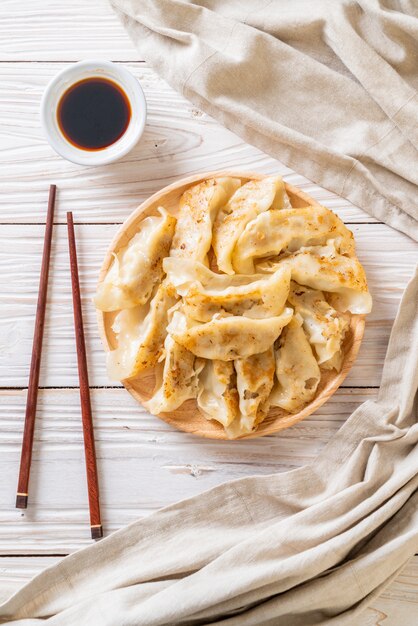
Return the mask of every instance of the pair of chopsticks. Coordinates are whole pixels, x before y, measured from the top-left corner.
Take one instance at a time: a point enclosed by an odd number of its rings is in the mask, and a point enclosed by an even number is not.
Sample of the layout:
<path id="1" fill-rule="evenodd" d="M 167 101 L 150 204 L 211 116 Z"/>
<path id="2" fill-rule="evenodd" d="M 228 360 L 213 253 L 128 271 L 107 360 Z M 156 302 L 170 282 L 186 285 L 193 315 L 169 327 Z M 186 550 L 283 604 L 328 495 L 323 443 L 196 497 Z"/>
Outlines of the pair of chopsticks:
<path id="1" fill-rule="evenodd" d="M 72 212 L 67 212 L 67 222 L 72 288 L 74 320 L 78 365 L 79 382 L 82 418 L 91 530 L 91 535 L 94 540 L 103 536 L 100 511 L 98 480 L 88 374 L 81 304 L 75 236 Z M 27 509 L 29 482 L 37 403 L 42 346 L 44 327 L 52 236 L 56 191 L 56 186 L 51 184 L 50 188 L 39 289 L 28 390 L 17 494 L 16 501 L 16 508 Z"/>

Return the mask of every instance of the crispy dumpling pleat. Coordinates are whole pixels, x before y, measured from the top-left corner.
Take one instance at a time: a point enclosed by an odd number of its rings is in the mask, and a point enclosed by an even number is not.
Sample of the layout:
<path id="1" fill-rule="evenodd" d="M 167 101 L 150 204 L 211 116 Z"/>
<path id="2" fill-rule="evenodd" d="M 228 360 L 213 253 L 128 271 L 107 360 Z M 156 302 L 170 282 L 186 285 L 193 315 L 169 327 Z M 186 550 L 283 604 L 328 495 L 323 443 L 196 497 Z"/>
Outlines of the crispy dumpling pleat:
<path id="1" fill-rule="evenodd" d="M 206 180 L 186 190 L 180 200 L 179 215 L 171 249 L 170 256 L 191 259 L 205 263 L 207 254 L 211 246 L 212 236 L 212 226 L 220 208 L 224 206 L 235 191 L 239 188 L 241 182 L 238 178 L 225 177 Z"/>
<path id="2" fill-rule="evenodd" d="M 205 323 L 200 323 L 186 316 L 182 310 L 175 311 L 167 329 L 170 335 L 178 342 L 197 356 L 208 359 L 216 359 L 227 361 L 250 356 L 267 350 L 274 342 L 280 334 L 284 326 L 289 323 L 293 313 L 292 308 L 286 307 L 281 315 L 274 317 L 262 319 L 252 319 L 241 316 L 232 316 L 216 317 Z"/>
<path id="3" fill-rule="evenodd" d="M 316 246 L 303 248 L 299 251 L 276 261 L 267 261 L 257 264 L 257 270 L 271 272 L 276 271 L 278 266 L 287 265 L 291 270 L 292 279 L 299 284 L 304 285 L 321 291 L 333 293 L 330 302 L 335 309 L 342 312 L 349 311 L 354 314 L 365 314 L 371 312 L 372 300 L 368 288 L 364 270 L 357 258 L 350 258 L 337 253 L 334 240 L 329 240 L 326 246 Z"/>
<path id="4" fill-rule="evenodd" d="M 107 353 L 107 366 L 109 378 L 113 380 L 123 380 L 137 375 L 145 370 L 155 366 L 162 354 L 164 341 L 166 336 L 167 316 L 168 310 L 175 304 L 176 299 L 164 282 L 158 288 L 149 305 L 145 305 L 123 310 L 117 314 L 112 327 L 117 336 L 118 348 Z"/>
<path id="5" fill-rule="evenodd" d="M 158 210 L 161 215 L 146 217 L 140 222 L 138 232 L 129 242 L 127 246 L 123 248 L 114 256 L 114 260 L 104 279 L 98 286 L 94 302 L 97 309 L 104 311 L 116 311 L 147 303 L 157 282 L 161 280 L 163 274 L 162 263 L 169 251 L 177 220 L 161 207 Z"/>
<path id="6" fill-rule="evenodd" d="M 165 259 L 164 268 L 167 273 L 168 280 L 183 298 L 185 312 L 187 316 L 202 322 L 210 321 L 214 315 L 228 313 L 232 315 L 242 315 L 246 317 L 258 319 L 279 315 L 283 310 L 289 292 L 290 282 L 290 269 L 286 267 L 279 267 L 275 273 L 268 277 L 264 274 L 246 276 L 217 274 L 205 267 L 183 259 Z"/>
<path id="7" fill-rule="evenodd" d="M 237 388 L 239 396 L 239 415 L 226 430 L 229 437 L 233 438 L 247 434 L 252 432 L 256 426 L 266 417 L 269 407 L 269 396 L 274 384 L 275 368 L 275 358 L 273 344 L 269 349 L 260 354 L 256 354 L 244 359 L 238 359 L 234 361 L 234 365 L 237 376 Z"/>
<path id="8" fill-rule="evenodd" d="M 275 177 L 268 177 L 261 180 L 253 180 L 245 184 L 237 190 L 224 207 L 219 211 L 213 227 L 212 247 L 215 253 L 218 267 L 222 272 L 233 275 L 232 256 L 235 244 L 248 223 L 257 217 L 257 215 L 271 208 L 283 208 L 284 198 L 286 194 L 283 181 L 280 176 Z"/>
<path id="9" fill-rule="evenodd" d="M 192 398 L 196 398 L 198 389 L 198 376 L 203 366 L 204 362 L 200 359 L 196 359 L 195 355 L 173 340 L 171 336 L 167 335 L 164 344 L 165 361 L 157 364 L 155 372 L 156 376 L 156 383 L 153 396 L 143 405 L 153 414 L 157 415 L 162 412 L 168 412 L 176 409 L 187 400 Z"/>
<path id="10" fill-rule="evenodd" d="M 326 301 L 323 292 L 304 287 L 292 282 L 289 297 L 289 302 L 303 319 L 303 327 L 310 343 L 314 349 L 318 363 L 326 369 L 335 369 L 339 371 L 342 365 L 343 355 L 342 347 L 344 338 L 349 326 L 349 321 L 346 314 L 339 313 Z"/>
<path id="11" fill-rule="evenodd" d="M 207 360 L 199 376 L 199 383 L 197 399 L 198 406 L 205 416 L 209 419 L 213 419 L 221 423 L 224 427 L 228 427 L 231 422 L 239 415 L 239 399 L 236 384 L 236 374 L 233 361 Z"/>
<path id="12" fill-rule="evenodd" d="M 303 406 L 314 398 L 321 376 L 320 370 L 309 342 L 302 328 L 302 318 L 296 313 L 276 343 L 276 383 L 270 396 L 270 405 L 280 407 L 292 413 L 299 411 Z"/>
<path id="13" fill-rule="evenodd" d="M 335 239 L 337 252 L 352 257 L 355 253 L 353 234 L 344 224 L 341 219 L 330 210 L 324 207 L 315 207 L 311 207 L 279 210 L 271 210 L 260 214 L 255 219 L 248 223 L 238 240 L 233 252 L 232 263 L 235 271 L 239 273 L 250 274 L 254 272 L 254 261 L 268 257 L 277 256 L 284 250 L 294 252 L 304 246 L 324 245 L 331 237 Z"/>

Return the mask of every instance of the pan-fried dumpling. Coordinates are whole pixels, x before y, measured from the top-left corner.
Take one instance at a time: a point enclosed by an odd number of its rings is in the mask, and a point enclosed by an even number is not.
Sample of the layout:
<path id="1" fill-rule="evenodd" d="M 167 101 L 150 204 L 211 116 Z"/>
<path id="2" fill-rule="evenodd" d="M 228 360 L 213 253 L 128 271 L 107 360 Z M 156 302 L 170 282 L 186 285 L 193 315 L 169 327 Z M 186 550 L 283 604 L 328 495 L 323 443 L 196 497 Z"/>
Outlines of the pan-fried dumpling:
<path id="1" fill-rule="evenodd" d="M 286 267 L 279 267 L 275 273 L 268 277 L 264 274 L 247 276 L 219 274 L 213 272 L 204 266 L 185 259 L 175 259 L 169 258 L 164 261 L 164 269 L 167 273 L 168 280 L 183 298 L 185 312 L 187 316 L 202 322 L 210 321 L 214 315 L 228 313 L 234 315 L 242 315 L 252 318 L 274 317 L 282 312 L 289 292 L 290 280 L 290 269 Z"/>
<path id="2" fill-rule="evenodd" d="M 239 395 L 239 404 L 240 414 L 226 430 L 227 434 L 232 438 L 247 434 L 253 431 L 255 426 L 261 422 L 265 417 L 268 411 L 269 403 L 268 399 L 274 383 L 275 367 L 275 358 L 273 344 L 269 349 L 260 354 L 255 354 L 247 358 L 234 360 L 234 364 L 237 376 L 237 387 Z"/>
<path id="3" fill-rule="evenodd" d="M 164 259 L 163 266 L 165 272 L 170 283 L 176 290 L 179 295 L 186 295 L 192 283 L 199 282 L 206 288 L 219 291 L 231 287 L 235 287 L 246 286 L 255 280 L 265 278 L 265 274 L 247 275 L 227 275 L 214 272 L 201 263 L 192 261 L 187 259 L 168 258 Z"/>
<path id="4" fill-rule="evenodd" d="M 199 383 L 197 399 L 198 406 L 207 418 L 216 420 L 226 427 L 239 415 L 239 399 L 236 384 L 236 374 L 233 361 L 207 360 L 199 376 Z"/>
<path id="5" fill-rule="evenodd" d="M 176 409 L 187 400 L 196 397 L 198 389 L 198 376 L 204 364 L 203 360 L 196 359 L 195 355 L 179 344 L 175 342 L 171 336 L 167 335 L 164 343 L 165 361 L 158 363 L 155 371 L 156 379 L 156 384 L 153 396 L 148 401 L 143 404 L 152 414 L 157 415 L 162 412 L 168 412 Z"/>
<path id="6" fill-rule="evenodd" d="M 304 246 L 323 245 L 332 237 L 335 241 L 337 252 L 351 257 L 355 254 L 353 234 L 344 224 L 340 218 L 327 208 L 323 207 L 308 207 L 284 210 L 271 210 L 260 214 L 253 221 L 249 222 L 240 236 L 235 246 L 232 258 L 232 263 L 236 272 L 250 274 L 254 272 L 254 261 L 264 258 L 279 255 L 283 250 L 294 252 Z"/>
<path id="7" fill-rule="evenodd" d="M 323 292 L 304 287 L 292 282 L 289 298 L 289 302 L 294 308 L 295 312 L 300 314 L 303 320 L 303 327 L 310 343 L 313 347 L 319 364 L 326 369 L 334 369 L 340 371 L 343 357 L 342 344 L 349 325 L 347 315 L 338 312 L 326 301 Z"/>
<path id="8" fill-rule="evenodd" d="M 163 346 L 166 335 L 167 317 L 167 312 L 176 303 L 176 298 L 171 295 L 170 290 L 163 282 L 158 288 L 149 305 L 142 305 L 119 312 L 116 317 L 112 327 L 117 336 L 117 349 L 110 351 L 107 355 L 107 367 L 109 377 L 113 380 L 123 380 L 135 376 L 141 372 L 156 365 L 163 352 Z"/>
<path id="9" fill-rule="evenodd" d="M 180 200 L 180 210 L 172 245 L 170 255 L 174 257 L 182 257 L 204 262 L 211 245 L 213 223 L 220 208 L 224 206 L 235 191 L 239 188 L 241 181 L 236 178 L 225 177 L 216 179 L 209 179 L 186 190 Z"/>
<path id="10" fill-rule="evenodd" d="M 218 268 L 228 274 L 233 274 L 234 270 L 231 263 L 233 250 L 237 241 L 247 224 L 261 213 L 271 208 L 283 208 L 285 191 L 283 180 L 279 177 L 268 177 L 261 180 L 253 180 L 245 184 L 237 190 L 224 207 L 219 211 L 213 227 L 212 245 L 216 256 Z"/>
<path id="11" fill-rule="evenodd" d="M 154 287 L 163 276 L 162 261 L 169 251 L 176 223 L 176 219 L 160 207 L 158 210 L 160 215 L 146 217 L 140 222 L 138 231 L 128 244 L 117 253 L 109 270 L 104 279 L 98 286 L 95 301 L 95 307 L 103 311 L 114 311 L 130 308 L 147 302 L 150 297 Z"/>
<path id="12" fill-rule="evenodd" d="M 286 307 L 281 315 L 274 317 L 262 319 L 252 319 L 241 316 L 217 316 L 207 323 L 200 323 L 187 317 L 182 310 L 174 310 L 172 318 L 167 328 L 168 333 L 179 343 L 196 355 L 203 358 L 227 361 L 242 358 L 266 351 L 274 342 L 280 334 L 284 326 L 289 323 L 293 313 L 292 308 Z"/>
<path id="13" fill-rule="evenodd" d="M 290 282 L 290 273 L 287 268 L 280 268 L 272 276 L 270 280 L 262 279 L 253 282 L 246 286 L 235 288 L 228 288 L 223 292 L 206 291 L 198 284 L 192 285 L 183 299 L 185 314 L 201 322 L 210 321 L 214 315 L 228 313 L 232 315 L 241 315 L 249 318 L 258 319 L 277 316 L 283 311 Z"/>
<path id="14" fill-rule="evenodd" d="M 258 271 L 267 271 L 272 272 L 277 270 L 278 265 L 287 265 L 291 270 L 292 279 L 299 284 L 326 292 L 331 292 L 333 296 L 331 303 L 337 310 L 342 312 L 349 311 L 354 314 L 365 314 L 371 311 L 372 301 L 368 288 L 364 270 L 356 257 L 351 258 L 338 254 L 335 248 L 334 240 L 329 240 L 326 246 L 317 246 L 307 247 L 276 262 L 272 261 L 266 261 L 257 265 Z"/>
<path id="15" fill-rule="evenodd" d="M 270 405 L 280 407 L 292 413 L 299 411 L 304 405 L 312 400 L 315 395 L 321 376 L 320 370 L 309 342 L 306 337 L 302 327 L 302 318 L 296 313 L 276 343 L 276 375 L 277 381 L 270 396 Z"/>

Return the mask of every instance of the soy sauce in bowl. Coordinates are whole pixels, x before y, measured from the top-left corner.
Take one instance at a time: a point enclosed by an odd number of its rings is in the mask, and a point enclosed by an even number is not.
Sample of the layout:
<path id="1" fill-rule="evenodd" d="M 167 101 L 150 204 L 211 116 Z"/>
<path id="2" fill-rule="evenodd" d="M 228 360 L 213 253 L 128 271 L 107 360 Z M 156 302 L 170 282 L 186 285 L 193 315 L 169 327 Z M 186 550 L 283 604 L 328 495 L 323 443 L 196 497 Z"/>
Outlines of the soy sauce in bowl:
<path id="1" fill-rule="evenodd" d="M 64 93 L 58 103 L 57 112 L 57 118 L 59 129 L 68 142 L 80 149 L 88 151 L 97 151 L 105 149 L 118 141 L 124 134 L 128 128 L 131 117 L 131 106 L 127 95 L 117 83 L 107 78 L 99 77 L 91 77 L 79 81 L 71 85 Z"/>

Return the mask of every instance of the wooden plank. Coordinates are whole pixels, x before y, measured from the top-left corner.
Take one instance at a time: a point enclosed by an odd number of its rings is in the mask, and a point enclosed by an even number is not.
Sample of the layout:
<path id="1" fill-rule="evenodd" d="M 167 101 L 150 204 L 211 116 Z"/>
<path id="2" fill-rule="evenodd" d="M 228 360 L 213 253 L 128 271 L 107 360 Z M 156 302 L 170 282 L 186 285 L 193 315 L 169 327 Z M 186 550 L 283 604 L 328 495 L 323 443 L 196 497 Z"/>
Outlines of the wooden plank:
<path id="1" fill-rule="evenodd" d="M 413 556 L 399 575 L 359 618 L 355 626 L 415 626 L 418 622 L 418 556 Z"/>
<path id="2" fill-rule="evenodd" d="M 278 172 L 340 214 L 346 222 L 372 222 L 376 221 L 343 199 L 316 186 L 278 162 L 242 142 L 173 91 L 144 64 L 105 0 L 75 0 L 65 5 L 54 0 L 4 0 L 0 5 L 0 61 L 14 61 L 0 64 L 0 184 L 2 188 L 0 223 L 43 223 L 47 184 L 56 181 L 61 190 L 58 219 L 62 224 L 66 210 L 75 210 L 80 222 L 121 222 L 139 202 L 176 178 L 198 171 L 235 166 L 268 173 Z M 375 395 L 375 390 L 343 389 L 313 417 L 281 435 L 251 442 L 216 444 L 184 436 L 142 411 L 122 389 L 93 390 L 108 530 L 115 529 L 158 507 L 234 477 L 283 470 L 311 459 L 359 402 Z M 78 390 L 42 390 L 35 448 L 34 501 L 38 507 L 21 514 L 12 508 L 26 392 L 17 390 L 1 392 L 0 472 L 5 478 L 0 484 L 0 550 L 5 553 L 55 553 L 64 546 L 69 551 L 89 543 Z M 145 136 L 135 150 L 119 163 L 103 168 L 80 168 L 57 157 L 43 139 L 39 126 L 39 103 L 43 89 L 52 76 L 68 62 L 88 57 L 132 61 L 128 66 L 141 81 L 148 99 L 149 117 Z M 12 231 L 1 229 L 0 294 L 3 315 L 0 330 L 0 384 L 26 386 L 43 229 L 22 227 Z M 378 384 L 387 339 L 399 297 L 412 270 L 417 251 L 409 240 L 389 230 L 367 230 L 360 228 L 359 241 L 375 297 L 375 311 L 370 318 L 359 360 L 347 384 Z M 53 280 L 54 297 L 49 310 L 49 336 L 43 371 L 44 384 L 77 384 L 70 309 L 66 243 L 60 231 L 57 243 Z M 418 563 L 417 556 L 383 595 L 357 621 L 356 626 L 415 626 L 418 619 Z M 107 384 L 90 298 L 93 292 L 100 259 L 115 227 L 101 227 L 100 233 L 79 228 L 83 251 L 83 278 L 88 319 L 91 365 L 98 374 L 96 384 Z M 42 569 L 60 559 L 52 557 L 0 558 L 1 600 Z M 57 508 L 47 494 L 51 488 L 59 503 Z M 130 489 L 134 491 L 135 508 L 129 507 Z M 45 366 L 55 371 L 46 377 Z"/>
<path id="3" fill-rule="evenodd" d="M 227 168 L 283 174 L 289 183 L 296 185 L 339 214 L 347 222 L 365 222 L 376 221 L 367 214 L 331 192 L 322 189 L 277 161 L 245 143 L 199 110 L 173 90 L 151 70 L 142 64 L 128 64 L 129 68 L 142 83 L 148 103 L 148 120 L 144 136 L 132 152 L 117 163 L 99 167 L 85 167 L 70 163 L 56 155 L 43 136 L 39 120 L 39 109 L 42 92 L 49 81 L 66 64 L 48 63 L 0 63 L 0 184 L 2 191 L 0 202 L 0 222 L 17 223 L 41 223 L 44 218 L 43 208 L 49 184 L 53 182 L 59 186 L 56 222 L 64 222 L 66 211 L 73 211 L 80 222 L 120 222 L 142 201 L 158 190 L 177 179 L 199 171 L 210 171 Z"/>
<path id="4" fill-rule="evenodd" d="M 92 403 L 101 493 L 103 524 L 106 534 L 163 506 L 194 495 L 228 480 L 255 474 L 268 474 L 301 466 L 313 459 L 346 419 L 361 402 L 376 397 L 375 389 L 342 389 L 313 416 L 278 435 L 239 442 L 205 440 L 173 429 L 161 420 L 149 414 L 122 389 L 92 389 Z M 0 390 L 0 476 L 0 554 L 15 554 L 68 552 L 91 543 L 89 522 L 79 397 L 77 389 L 40 390 L 32 463 L 29 508 L 25 511 L 15 509 L 14 505 L 26 392 L 22 390 Z"/>
<path id="5" fill-rule="evenodd" d="M 353 227 L 357 241 L 359 257 L 366 268 L 374 301 L 374 309 L 367 322 L 365 335 L 358 358 L 344 385 L 368 387 L 378 385 L 391 326 L 395 317 L 401 295 L 413 271 L 417 256 L 418 246 L 410 239 L 384 225 L 361 224 Z M 0 386 L 5 387 L 25 387 L 27 384 L 44 226 L 0 225 L 0 235 L 2 243 L 0 253 L 0 290 L 2 306 L 2 323 L 0 327 Z M 50 273 L 49 300 L 47 309 L 43 356 L 40 382 L 41 386 L 78 386 L 71 304 L 68 250 L 65 226 L 55 227 Z M 85 225 L 76 227 L 79 252 L 80 277 L 83 300 L 91 382 L 94 386 L 110 384 L 105 369 L 105 358 L 98 336 L 95 312 L 92 302 L 99 270 L 105 251 L 117 228 L 113 225 Z"/>
<path id="6" fill-rule="evenodd" d="M 86 58 L 122 60 L 141 60 L 138 53 L 107 0 L 72 0 L 68 3 L 57 2 L 56 0 L 31 0 L 27 3 L 16 0 L 3 0 L 0 4 L 0 60 L 57 61 L 76 61 Z"/>
<path id="7" fill-rule="evenodd" d="M 401 573 L 388 587 L 356 620 L 355 626 L 416 626 L 418 615 L 418 555 L 411 558 Z M 6 557 L 0 559 L 0 601 L 5 599 L 36 575 L 48 567 L 58 563 L 61 559 L 57 557 Z"/>
<path id="8" fill-rule="evenodd" d="M 0 603 L 4 602 L 8 598 L 15 593 L 26 583 L 32 578 L 42 572 L 44 569 L 57 563 L 61 560 L 60 557 L 0 557 Z"/>

